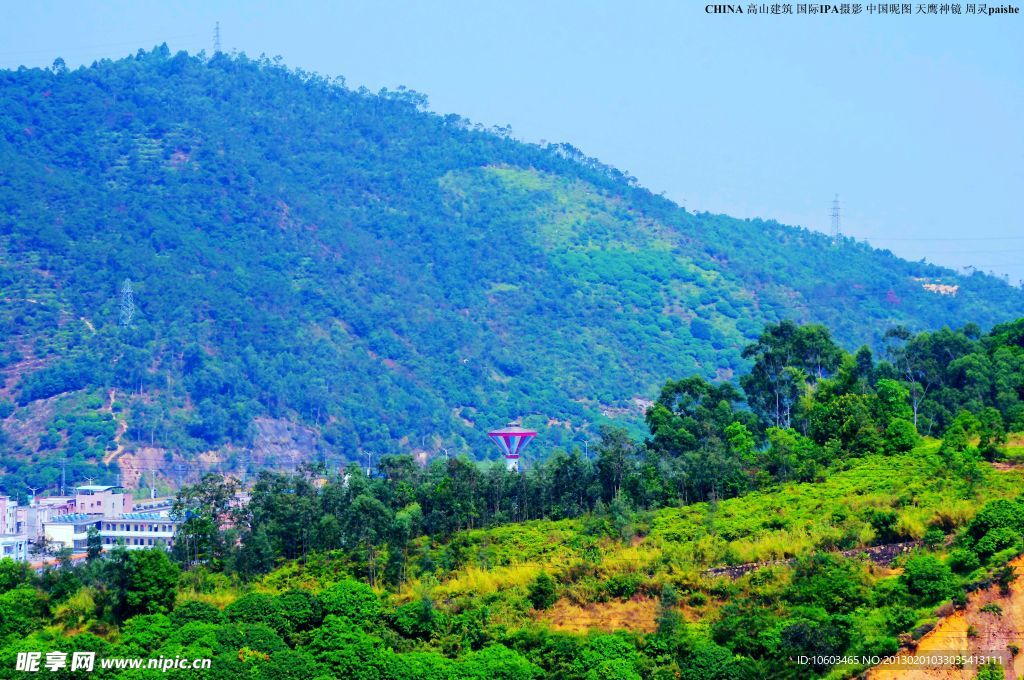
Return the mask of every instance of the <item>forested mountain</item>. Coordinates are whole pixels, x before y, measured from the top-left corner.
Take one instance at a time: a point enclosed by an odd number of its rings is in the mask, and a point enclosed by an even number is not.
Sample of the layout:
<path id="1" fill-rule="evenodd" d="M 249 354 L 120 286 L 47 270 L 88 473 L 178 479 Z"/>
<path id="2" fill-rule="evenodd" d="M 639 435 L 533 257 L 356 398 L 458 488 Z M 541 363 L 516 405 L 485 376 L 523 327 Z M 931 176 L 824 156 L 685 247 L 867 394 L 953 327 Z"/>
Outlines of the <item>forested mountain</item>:
<path id="1" fill-rule="evenodd" d="M 431 114 L 422 95 L 403 89 L 375 94 L 269 61 L 222 54 L 191 56 L 162 48 L 72 71 L 63 66 L 0 72 L 0 418 L 0 471 L 13 478 L 28 460 L 36 483 L 53 483 L 65 458 L 73 477 L 104 474 L 102 461 L 136 456 L 135 472 L 172 462 L 239 467 L 273 461 L 282 450 L 335 460 L 362 452 L 467 451 L 489 456 L 484 430 L 514 418 L 545 429 L 545 446 L 568 442 L 579 427 L 610 418 L 639 421 L 667 375 L 727 378 L 750 365 L 741 350 L 779 319 L 827 323 L 840 345 L 881 347 L 884 332 L 897 324 L 920 331 L 975 322 L 984 327 L 1024 315 L 1024 293 L 990 276 L 969 276 L 778 223 L 688 212 L 566 144 L 536 146 L 513 140 L 506 129 L 483 129 L 459 117 Z"/>

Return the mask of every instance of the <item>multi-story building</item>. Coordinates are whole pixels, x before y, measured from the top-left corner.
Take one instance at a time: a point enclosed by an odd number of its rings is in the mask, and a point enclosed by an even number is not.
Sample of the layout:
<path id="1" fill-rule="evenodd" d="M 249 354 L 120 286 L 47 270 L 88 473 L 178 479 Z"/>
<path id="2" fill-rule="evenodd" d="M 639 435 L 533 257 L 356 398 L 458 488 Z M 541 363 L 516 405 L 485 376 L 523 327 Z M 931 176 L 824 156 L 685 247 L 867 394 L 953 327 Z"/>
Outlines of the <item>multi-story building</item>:
<path id="1" fill-rule="evenodd" d="M 83 485 L 75 488 L 74 511 L 80 514 L 98 514 L 106 516 L 114 516 L 133 511 L 133 500 L 130 494 L 126 494 L 122 487 L 110 485 Z"/>
<path id="2" fill-rule="evenodd" d="M 19 513 L 21 509 L 16 501 L 7 496 L 0 496 L 0 559 L 9 558 L 19 561 L 27 561 L 29 540 L 25 533 L 23 523 L 20 519 Z"/>
<path id="3" fill-rule="evenodd" d="M 104 549 L 109 550 L 121 543 L 129 549 L 140 549 L 162 546 L 169 549 L 173 546 L 173 540 L 180 522 L 163 512 L 130 512 L 112 516 L 78 513 L 56 517 L 44 524 L 44 533 L 54 549 L 70 548 L 74 554 L 87 550 L 89 528 L 94 527 L 99 531 Z"/>
<path id="4" fill-rule="evenodd" d="M 21 529 L 18 522 L 18 502 L 7 496 L 0 496 L 0 535 L 4 535 L 21 534 Z"/>

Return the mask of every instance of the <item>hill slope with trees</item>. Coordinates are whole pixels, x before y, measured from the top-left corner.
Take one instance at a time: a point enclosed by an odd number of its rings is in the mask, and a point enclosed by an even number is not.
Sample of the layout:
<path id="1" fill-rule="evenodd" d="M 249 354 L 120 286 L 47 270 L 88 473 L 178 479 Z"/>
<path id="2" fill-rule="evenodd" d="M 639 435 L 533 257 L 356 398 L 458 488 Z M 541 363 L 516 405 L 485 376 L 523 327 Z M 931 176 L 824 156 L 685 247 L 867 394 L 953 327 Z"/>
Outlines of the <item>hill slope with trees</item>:
<path id="1" fill-rule="evenodd" d="M 281 451 L 333 462 L 362 452 L 466 450 L 487 457 L 485 430 L 516 418 L 545 430 L 546 444 L 565 444 L 581 426 L 616 419 L 638 424 L 667 374 L 728 378 L 752 365 L 741 349 L 759 336 L 764 325 L 785 319 L 828 324 L 841 345 L 882 347 L 886 329 L 901 324 L 914 331 L 975 322 L 984 328 L 1024 314 L 1024 294 L 996 279 L 903 260 L 865 245 L 771 222 L 688 212 L 567 144 L 531 145 L 453 115 L 430 114 L 423 96 L 402 88 L 375 94 L 261 58 L 175 54 L 161 48 L 71 71 L 59 59 L 52 68 L 0 72 L 0 407 L 4 468 L 10 476 L 31 460 L 35 483 L 53 484 L 65 459 L 73 477 L 111 478 L 116 456 L 140 456 L 135 468 L 195 472 L 199 452 L 226 469 L 282 464 Z M 937 285 L 955 287 L 955 295 L 939 294 Z"/>

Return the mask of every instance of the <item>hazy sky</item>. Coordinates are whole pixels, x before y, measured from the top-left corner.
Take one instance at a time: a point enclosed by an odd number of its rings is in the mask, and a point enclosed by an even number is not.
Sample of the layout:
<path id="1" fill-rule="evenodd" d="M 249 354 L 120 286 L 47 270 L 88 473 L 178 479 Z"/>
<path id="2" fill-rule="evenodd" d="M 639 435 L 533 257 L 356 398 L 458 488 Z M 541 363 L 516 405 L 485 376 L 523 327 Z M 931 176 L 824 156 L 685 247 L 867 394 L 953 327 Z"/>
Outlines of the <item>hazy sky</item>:
<path id="1" fill-rule="evenodd" d="M 0 67 L 47 66 L 59 55 L 72 67 L 102 57 L 117 57 L 166 41 L 173 50 L 212 49 L 214 23 L 220 20 L 223 50 L 282 56 L 290 66 L 345 77 L 350 85 L 374 89 L 404 85 L 428 95 L 433 111 L 456 113 L 485 124 L 511 124 L 515 135 L 529 141 L 567 141 L 692 209 L 768 218 L 828 231 L 832 194 L 840 194 L 843 231 L 908 258 L 1006 273 L 1014 283 L 1024 278 L 1024 225 L 1020 206 L 1024 176 L 1024 24 L 1022 16 L 830 16 L 706 15 L 700 2 L 588 2 L 548 1 L 292 2 L 282 3 L 200 2 L 0 3 Z"/>

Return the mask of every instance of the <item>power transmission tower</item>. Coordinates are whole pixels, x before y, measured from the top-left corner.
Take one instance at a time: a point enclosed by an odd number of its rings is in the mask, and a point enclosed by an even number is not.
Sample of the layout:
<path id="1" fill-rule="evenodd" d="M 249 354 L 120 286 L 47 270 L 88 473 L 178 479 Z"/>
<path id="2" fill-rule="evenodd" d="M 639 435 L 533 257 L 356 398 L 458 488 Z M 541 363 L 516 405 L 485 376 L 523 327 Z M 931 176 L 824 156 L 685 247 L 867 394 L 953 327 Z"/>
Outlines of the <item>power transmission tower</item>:
<path id="1" fill-rule="evenodd" d="M 831 218 L 831 233 L 833 244 L 837 244 L 840 236 L 840 209 L 838 195 L 836 193 L 832 203 Z"/>
<path id="2" fill-rule="evenodd" d="M 135 310 L 133 291 L 130 280 L 126 278 L 122 285 L 120 293 L 120 308 L 119 325 L 123 327 L 129 327 L 134 316 Z"/>
<path id="3" fill-rule="evenodd" d="M 215 23 L 214 40 L 214 54 L 221 53 L 221 41 L 220 34 L 219 21 Z"/>

